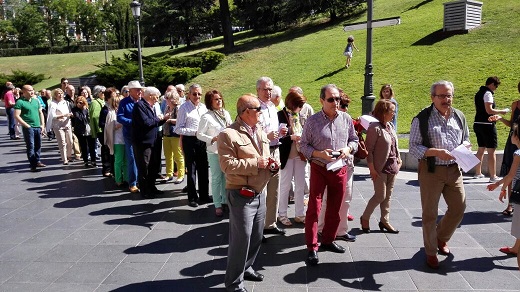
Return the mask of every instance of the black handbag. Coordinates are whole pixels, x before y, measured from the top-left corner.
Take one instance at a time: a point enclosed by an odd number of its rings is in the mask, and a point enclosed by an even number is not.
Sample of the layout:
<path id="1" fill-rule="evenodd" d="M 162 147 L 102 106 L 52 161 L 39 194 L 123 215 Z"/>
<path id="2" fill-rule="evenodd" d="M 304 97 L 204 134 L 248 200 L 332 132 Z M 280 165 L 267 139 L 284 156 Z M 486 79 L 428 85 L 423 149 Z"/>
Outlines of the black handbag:
<path id="1" fill-rule="evenodd" d="M 520 204 L 520 179 L 517 179 L 515 183 L 509 199 L 509 203 Z"/>

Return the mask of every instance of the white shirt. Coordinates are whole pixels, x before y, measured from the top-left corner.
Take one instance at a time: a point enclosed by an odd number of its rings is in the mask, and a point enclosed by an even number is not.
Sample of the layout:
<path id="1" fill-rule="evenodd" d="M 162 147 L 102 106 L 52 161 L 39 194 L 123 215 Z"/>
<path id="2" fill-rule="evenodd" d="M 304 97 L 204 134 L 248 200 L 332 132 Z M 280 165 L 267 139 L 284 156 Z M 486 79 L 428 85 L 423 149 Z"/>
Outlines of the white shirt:
<path id="1" fill-rule="evenodd" d="M 483 99 L 485 103 L 493 103 L 494 101 L 494 99 L 492 93 L 490 91 L 486 91 L 484 95 Z"/>
<path id="2" fill-rule="evenodd" d="M 56 123 L 56 125 L 60 124 L 60 126 L 70 126 L 70 118 L 68 117 L 65 118 L 61 121 L 56 118 L 56 116 L 57 116 L 70 113 L 68 102 L 63 99 L 59 102 L 57 102 L 54 100 L 50 103 L 46 124 L 46 132 L 50 132 L 53 126 L 53 123 Z"/>
<path id="3" fill-rule="evenodd" d="M 262 113 L 260 119 L 260 123 L 263 127 L 265 133 L 267 134 L 273 131 L 278 131 L 279 123 L 278 119 L 276 106 L 271 101 L 265 102 L 259 99 Z M 280 143 L 278 139 L 275 139 L 270 142 L 270 146 L 276 146 Z"/>
<path id="4" fill-rule="evenodd" d="M 218 154 L 218 148 L 217 144 L 218 140 L 212 143 L 212 139 L 216 136 L 229 125 L 233 122 L 228 111 L 224 110 L 225 121 L 218 117 L 213 111 L 209 111 L 205 114 L 202 117 L 198 127 L 197 136 L 198 139 L 205 142 L 207 147 L 207 153 L 213 153 Z"/>
<path id="5" fill-rule="evenodd" d="M 179 108 L 176 127 L 175 131 L 178 135 L 189 136 L 196 136 L 198 128 L 202 115 L 207 112 L 207 107 L 202 103 L 200 101 L 198 106 L 196 106 L 190 101 L 188 101 L 183 104 Z"/>

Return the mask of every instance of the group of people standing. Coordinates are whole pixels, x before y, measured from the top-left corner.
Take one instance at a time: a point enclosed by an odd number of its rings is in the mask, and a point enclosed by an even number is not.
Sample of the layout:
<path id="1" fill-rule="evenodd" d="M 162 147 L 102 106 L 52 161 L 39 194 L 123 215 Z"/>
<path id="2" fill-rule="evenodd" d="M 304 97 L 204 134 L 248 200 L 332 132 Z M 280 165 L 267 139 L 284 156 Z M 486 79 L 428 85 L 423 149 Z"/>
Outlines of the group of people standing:
<path id="1" fill-rule="evenodd" d="M 85 166 L 96 166 L 96 137 L 102 146 L 101 154 L 104 174 L 114 175 L 117 185 L 127 182 L 130 192 L 139 192 L 147 200 L 162 193 L 156 186 L 156 181 L 180 183 L 187 179 L 188 205 L 195 208 L 202 204 L 214 202 L 216 217 L 229 212 L 229 245 L 225 284 L 228 291 L 245 291 L 244 280 L 262 281 L 264 276 L 254 270 L 253 266 L 265 234 L 286 234 L 278 224 L 289 226 L 295 223 L 305 224 L 306 264 L 312 266 L 319 264 L 318 251 L 346 252 L 335 240 L 355 241 L 356 237 L 348 232 L 348 220 L 354 165 L 353 155 L 358 149 L 359 138 L 355 120 L 347 113 L 350 100 L 345 92 L 333 84 L 322 86 L 319 97 L 321 111 L 314 113 L 300 87 L 291 87 L 283 100 L 281 91 L 269 77 L 260 77 L 256 84 L 256 94 L 242 95 L 236 103 L 237 117 L 233 120 L 224 106 L 223 94 L 217 90 L 203 91 L 200 85 L 192 84 L 184 98 L 184 87 L 169 86 L 163 96 L 157 88 L 142 86 L 133 80 L 120 90 L 96 86 L 89 102 L 85 96 L 69 96 L 74 103 L 67 102 L 66 92 L 58 88 L 53 91 L 46 124 L 56 135 L 63 163 L 67 164 L 73 157 L 73 135 L 78 140 Z M 454 85 L 448 81 L 438 81 L 430 87 L 431 105 L 420 112 L 412 121 L 409 144 L 410 154 L 417 158 L 422 210 L 422 226 L 427 266 L 437 269 L 440 265 L 436 254 L 449 255 L 450 251 L 447 243 L 462 220 L 465 209 L 465 195 L 461 171 L 451 151 L 460 145 L 470 148 L 469 129 L 464 114 L 453 107 Z M 394 182 L 402 163 L 397 142 L 396 127 L 397 103 L 389 84 L 382 87 L 372 115 L 377 121 L 370 124 L 366 131 L 367 163 L 375 191 L 360 218 L 361 230 L 370 234 L 370 219 L 376 208 L 380 207 L 379 230 L 396 234 L 400 231 L 390 224 L 390 203 Z M 42 109 L 30 84 L 22 87 L 23 98 L 16 102 L 13 116 L 22 124 L 31 170 L 36 171 L 45 166 L 40 160 L 41 132 L 45 127 Z M 499 80 L 495 77 L 488 80 L 494 88 L 481 89 L 475 98 L 476 105 L 485 107 L 490 124 L 500 120 L 513 128 L 508 143 L 520 144 L 518 126 L 513 121 L 520 111 L 519 102 L 513 103 L 511 121 L 495 115 L 509 111 L 487 111 L 488 103 L 495 104 L 488 94 L 498 88 Z M 511 185 L 514 175 L 499 179 L 492 175 L 490 190 L 502 184 Z M 287 211 L 290 191 L 294 192 L 295 218 L 290 220 Z M 438 205 L 442 194 L 448 206 L 446 214 L 438 221 Z M 488 134 L 480 134 L 479 147 L 490 147 Z M 520 158 L 516 151 L 509 173 L 516 173 Z M 502 252 L 517 255 L 519 240 Z M 482 112 L 478 111 L 474 127 L 485 124 Z M 166 176 L 161 175 L 161 154 L 163 150 L 166 164 Z M 513 225 L 516 237 L 520 220 L 516 215 Z M 208 167 L 211 174 L 211 197 L 209 190 Z M 305 212 L 305 193 L 310 194 Z M 505 197 L 503 188 L 500 199 Z"/>

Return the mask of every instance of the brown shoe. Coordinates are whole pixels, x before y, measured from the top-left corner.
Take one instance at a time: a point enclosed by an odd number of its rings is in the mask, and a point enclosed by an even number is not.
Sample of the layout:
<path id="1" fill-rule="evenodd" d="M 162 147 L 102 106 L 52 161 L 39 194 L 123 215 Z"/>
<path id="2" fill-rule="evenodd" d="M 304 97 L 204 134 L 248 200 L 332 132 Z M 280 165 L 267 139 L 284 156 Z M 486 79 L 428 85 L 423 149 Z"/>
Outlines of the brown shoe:
<path id="1" fill-rule="evenodd" d="M 430 256 L 431 255 L 427 255 L 426 258 L 426 263 L 429 267 L 433 269 L 437 269 L 439 268 L 439 264 L 438 259 L 436 255 Z"/>
<path id="2" fill-rule="evenodd" d="M 139 190 L 137 186 L 131 186 L 130 188 L 129 186 L 129 190 L 131 193 L 135 193 L 139 192 Z"/>
<path id="3" fill-rule="evenodd" d="M 438 243 L 439 254 L 444 255 L 448 255 L 450 254 L 450 250 L 447 245 L 447 243 L 439 240 L 438 241 L 437 239 Z"/>
<path id="4" fill-rule="evenodd" d="M 38 167 L 46 167 L 46 165 L 40 162 L 39 162 L 35 165 Z"/>

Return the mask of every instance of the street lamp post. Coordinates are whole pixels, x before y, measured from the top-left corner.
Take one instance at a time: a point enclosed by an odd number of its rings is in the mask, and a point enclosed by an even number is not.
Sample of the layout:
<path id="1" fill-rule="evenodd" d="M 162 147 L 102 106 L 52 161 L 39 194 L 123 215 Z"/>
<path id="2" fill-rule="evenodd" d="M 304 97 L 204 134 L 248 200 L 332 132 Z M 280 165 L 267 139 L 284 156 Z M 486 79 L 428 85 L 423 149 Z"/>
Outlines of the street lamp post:
<path id="1" fill-rule="evenodd" d="M 108 65 L 107 54 L 107 33 L 106 29 L 103 29 L 102 31 L 102 35 L 104 39 L 104 44 L 105 60 L 105 64 Z"/>
<path id="2" fill-rule="evenodd" d="M 140 17 L 141 10 L 140 12 L 141 5 L 138 1 L 134 0 L 134 1 L 130 3 L 131 10 L 133 15 L 136 20 L 137 26 L 137 38 L 138 54 L 138 58 L 140 79 L 139 80 L 142 86 L 144 86 L 145 85 L 143 73 L 142 58 L 141 52 L 140 31 L 140 27 L 139 23 Z"/>
<path id="3" fill-rule="evenodd" d="M 367 15 L 367 47 L 365 72 L 364 87 L 364 95 L 362 98 L 362 114 L 366 114 L 370 113 L 373 109 L 374 105 L 375 97 L 373 93 L 373 76 L 372 53 L 372 20 L 373 4 L 373 0 L 368 0 Z"/>

